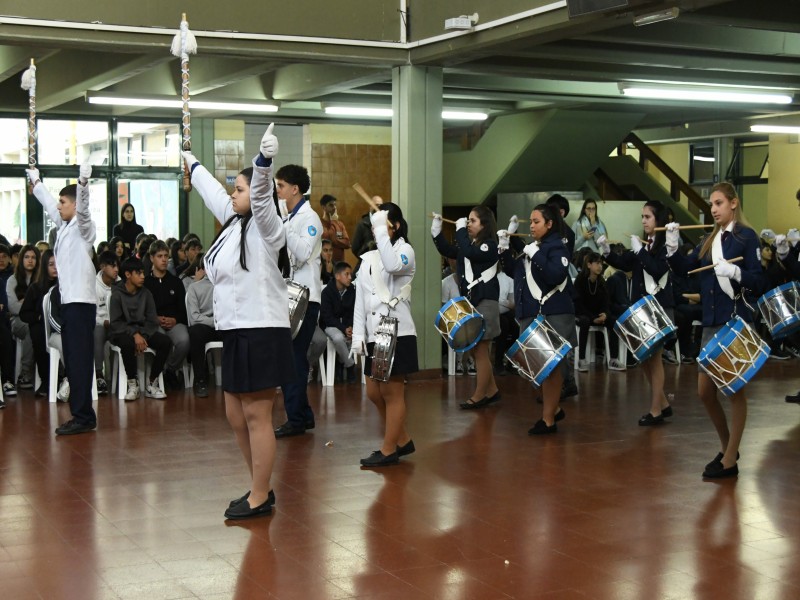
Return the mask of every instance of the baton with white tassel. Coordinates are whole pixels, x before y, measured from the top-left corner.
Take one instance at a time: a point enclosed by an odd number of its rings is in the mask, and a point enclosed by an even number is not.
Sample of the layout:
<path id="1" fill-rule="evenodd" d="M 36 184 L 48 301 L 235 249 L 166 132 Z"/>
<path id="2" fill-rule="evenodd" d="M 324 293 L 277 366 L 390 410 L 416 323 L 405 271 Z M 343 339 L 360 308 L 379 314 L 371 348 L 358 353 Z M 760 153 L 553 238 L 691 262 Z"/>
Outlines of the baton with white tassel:
<path id="1" fill-rule="evenodd" d="M 22 74 L 21 85 L 22 89 L 28 91 L 29 95 L 29 111 L 28 134 L 28 165 L 30 169 L 34 169 L 36 165 L 36 142 L 37 138 L 36 117 L 36 67 L 33 57 L 30 62 L 30 67 Z M 32 193 L 32 182 L 28 183 L 29 193 Z"/>
<path id="2" fill-rule="evenodd" d="M 171 54 L 181 59 L 181 84 L 182 108 L 182 151 L 191 151 L 191 118 L 189 106 L 190 95 L 189 90 L 189 54 L 197 54 L 197 45 L 195 37 L 189 29 L 186 13 L 182 13 L 180 29 L 173 39 L 171 47 Z M 183 189 L 187 192 L 192 191 L 189 168 L 184 163 Z"/>

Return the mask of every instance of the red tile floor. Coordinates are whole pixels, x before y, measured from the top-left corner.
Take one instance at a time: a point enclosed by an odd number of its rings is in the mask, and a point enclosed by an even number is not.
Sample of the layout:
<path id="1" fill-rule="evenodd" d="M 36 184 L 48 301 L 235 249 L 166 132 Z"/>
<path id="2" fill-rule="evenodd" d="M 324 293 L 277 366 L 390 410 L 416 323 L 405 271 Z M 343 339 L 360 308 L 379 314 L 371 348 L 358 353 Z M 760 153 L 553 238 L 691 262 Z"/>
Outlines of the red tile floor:
<path id="1" fill-rule="evenodd" d="M 128 405 L 106 397 L 99 400 L 99 429 L 94 433 L 59 440 L 51 432 L 69 411 L 23 393 L 0 413 L 0 599 L 188 598 L 371 599 L 525 599 L 800 598 L 800 406 L 785 403 L 782 396 L 800 389 L 798 361 L 769 362 L 750 387 L 750 412 L 737 481 L 702 482 L 701 470 L 720 448 L 695 394 L 696 366 L 667 367 L 667 389 L 675 395 L 675 416 L 668 425 L 650 429 L 636 426 L 647 405 L 642 371 L 608 373 L 601 369 L 580 374 L 581 397 L 563 403 L 567 416 L 554 436 L 533 439 L 525 433 L 539 416 L 528 386 L 515 376 L 502 377 L 503 402 L 481 412 L 461 412 L 456 405 L 470 393 L 473 379 L 461 377 L 408 384 L 409 423 L 418 451 L 399 465 L 378 471 L 360 470 L 357 460 L 379 446 L 378 416 L 358 386 L 310 387 L 318 427 L 302 437 L 280 440 L 273 482 L 278 502 L 273 516 L 233 525 L 221 516 L 229 500 L 247 489 L 243 464 L 225 420 L 221 392 L 201 400 L 188 393 L 172 393 L 166 402 L 144 399 Z M 276 403 L 275 422 L 282 422 L 282 405 Z"/>

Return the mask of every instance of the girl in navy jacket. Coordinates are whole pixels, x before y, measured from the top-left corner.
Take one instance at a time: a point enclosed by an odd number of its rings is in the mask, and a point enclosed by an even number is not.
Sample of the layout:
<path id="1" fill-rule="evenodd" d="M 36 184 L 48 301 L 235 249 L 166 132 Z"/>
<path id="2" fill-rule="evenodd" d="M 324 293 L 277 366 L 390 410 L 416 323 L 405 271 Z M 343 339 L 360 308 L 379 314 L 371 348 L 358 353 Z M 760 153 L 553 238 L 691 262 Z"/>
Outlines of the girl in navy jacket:
<path id="1" fill-rule="evenodd" d="M 715 267 L 700 273 L 703 314 L 703 346 L 735 313 L 748 322 L 752 321 L 753 308 L 759 295 L 765 290 L 764 276 L 759 257 L 759 240 L 756 232 L 747 225 L 734 187 L 727 182 L 714 185 L 710 198 L 711 210 L 715 225 L 713 231 L 703 239 L 696 249 L 686 257 L 677 252 L 680 241 L 677 222 L 667 224 L 666 245 L 670 264 L 677 273 L 683 274 L 692 269 L 714 263 Z M 711 478 L 738 476 L 738 451 L 746 422 L 747 408 L 744 387 L 730 397 L 731 422 L 729 427 L 712 378 L 699 370 L 698 393 L 718 434 L 722 450 L 705 468 L 702 477 Z M 735 265 L 726 261 L 739 256 L 744 258 Z"/>
<path id="2" fill-rule="evenodd" d="M 647 201 L 642 210 L 642 226 L 647 243 L 643 244 L 637 235 L 631 235 L 631 249 L 619 255 L 610 252 L 610 245 L 603 235 L 597 242 L 607 263 L 619 270 L 627 272 L 632 270 L 631 305 L 647 295 L 653 295 L 671 319 L 674 320 L 674 299 L 669 275 L 670 271 L 665 244 L 665 233 L 655 231 L 655 227 L 664 227 L 667 219 L 665 206 L 660 201 Z M 662 359 L 663 348 L 659 348 L 654 354 L 642 362 L 642 368 L 651 388 L 650 411 L 639 419 L 639 426 L 650 426 L 662 424 L 665 417 L 671 417 L 673 413 L 664 393 L 664 369 Z"/>
<path id="3" fill-rule="evenodd" d="M 507 245 L 508 239 L 507 232 L 501 232 L 502 260 L 507 274 L 513 275 L 517 319 L 520 325 L 520 330 L 524 332 L 540 313 L 545 315 L 550 326 L 575 347 L 577 343 L 575 332 L 575 308 L 568 288 L 570 263 L 567 249 L 562 240 L 565 226 L 557 208 L 540 203 L 530 214 L 530 232 L 535 241 L 523 247 L 518 257 L 513 259 Z M 559 407 L 563 377 L 562 370 L 556 367 L 542 384 L 543 405 L 542 418 L 528 431 L 530 435 L 557 433 L 556 421 L 563 419 L 565 414 Z"/>

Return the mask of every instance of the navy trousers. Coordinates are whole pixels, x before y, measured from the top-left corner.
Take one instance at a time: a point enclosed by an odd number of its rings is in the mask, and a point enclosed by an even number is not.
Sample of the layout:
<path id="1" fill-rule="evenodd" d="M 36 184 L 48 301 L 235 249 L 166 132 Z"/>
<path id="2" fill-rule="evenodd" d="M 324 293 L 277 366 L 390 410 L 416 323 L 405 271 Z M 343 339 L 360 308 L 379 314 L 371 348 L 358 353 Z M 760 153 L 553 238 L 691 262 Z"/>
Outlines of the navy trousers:
<path id="1" fill-rule="evenodd" d="M 92 405 L 92 381 L 95 375 L 94 364 L 94 334 L 96 305 L 85 303 L 69 303 L 61 305 L 61 313 L 63 322 L 61 335 L 64 353 L 65 371 L 70 384 L 70 407 L 73 418 L 80 424 L 96 423 L 96 414 Z"/>
<path id="2" fill-rule="evenodd" d="M 293 341 L 293 349 L 296 374 L 296 378 L 290 383 L 283 385 L 284 402 L 288 422 L 294 427 L 303 427 L 314 423 L 315 418 L 308 402 L 307 392 L 309 365 L 307 355 L 310 344 L 317 326 L 320 307 L 319 303 L 310 302 L 308 306 L 302 326 Z"/>

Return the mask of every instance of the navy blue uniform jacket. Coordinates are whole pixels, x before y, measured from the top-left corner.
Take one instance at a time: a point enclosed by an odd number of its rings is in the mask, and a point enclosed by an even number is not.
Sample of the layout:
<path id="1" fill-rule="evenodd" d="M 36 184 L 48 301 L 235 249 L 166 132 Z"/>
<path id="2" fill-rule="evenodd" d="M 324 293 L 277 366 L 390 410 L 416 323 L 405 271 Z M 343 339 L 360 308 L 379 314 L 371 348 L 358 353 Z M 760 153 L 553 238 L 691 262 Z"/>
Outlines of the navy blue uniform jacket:
<path id="1" fill-rule="evenodd" d="M 619 270 L 632 273 L 631 305 L 647 294 L 644 279 L 644 272 L 649 273 L 657 283 L 670 269 L 667 259 L 666 247 L 662 245 L 660 249 L 648 252 L 644 247 L 637 254 L 631 250 L 627 250 L 620 255 L 611 253 L 604 258 L 607 263 Z M 674 306 L 674 299 L 671 282 L 668 277 L 665 287 L 654 296 L 663 308 L 669 308 Z"/>
<path id="2" fill-rule="evenodd" d="M 757 310 L 756 303 L 759 296 L 766 291 L 766 279 L 759 257 L 759 238 L 754 230 L 736 223 L 731 233 L 727 235 L 721 231 L 723 257 L 728 260 L 742 255 L 743 260 L 735 263 L 741 270 L 741 283 L 731 280 L 734 296 L 743 295 L 735 302 L 725 294 L 720 287 L 713 269 L 706 270 L 698 274 L 700 278 L 703 313 L 702 323 L 704 327 L 723 325 L 732 317 L 734 310 L 744 321 L 753 322 L 753 309 Z M 711 251 L 701 258 L 699 252 L 705 239 L 704 237 L 690 255 L 684 256 L 677 252 L 668 259 L 673 270 L 680 274 L 685 274 L 690 270 L 711 264 Z M 744 298 L 752 309 L 747 306 L 743 300 Z"/>
<path id="3" fill-rule="evenodd" d="M 498 252 L 497 241 L 489 240 L 479 243 L 472 243 L 465 227 L 456 231 L 456 245 L 450 244 L 441 233 L 433 239 L 439 253 L 448 258 L 457 259 L 457 282 L 461 295 L 468 297 L 474 306 L 484 299 L 499 301 L 499 283 L 496 276 L 487 282 L 480 282 L 469 291 L 467 289 L 468 283 L 464 275 L 464 257 L 468 258 L 471 264 L 474 278 L 479 278 L 482 272 L 498 262 Z"/>

